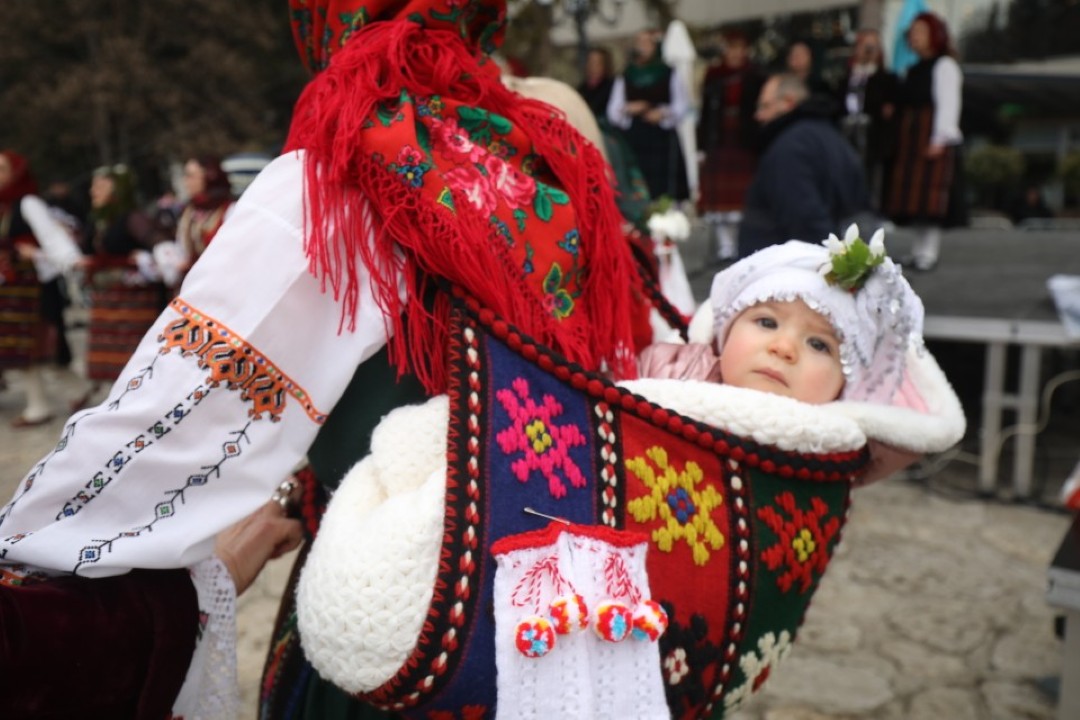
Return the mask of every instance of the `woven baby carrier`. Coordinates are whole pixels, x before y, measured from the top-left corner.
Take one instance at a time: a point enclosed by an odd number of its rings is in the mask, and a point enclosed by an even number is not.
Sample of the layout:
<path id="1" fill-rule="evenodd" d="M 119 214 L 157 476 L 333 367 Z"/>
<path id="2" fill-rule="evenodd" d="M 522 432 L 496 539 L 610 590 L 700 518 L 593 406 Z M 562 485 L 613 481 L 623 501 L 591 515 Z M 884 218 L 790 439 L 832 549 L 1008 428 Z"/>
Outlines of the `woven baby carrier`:
<path id="1" fill-rule="evenodd" d="M 388 603 L 389 620 L 350 601 L 350 572 L 313 562 L 328 525 L 321 531 L 304 573 L 309 586 L 323 585 L 334 597 L 301 587 L 301 601 L 316 605 L 316 631 L 302 633 L 305 651 L 317 671 L 371 705 L 409 717 L 496 717 L 496 645 L 515 629 L 498 626 L 501 599 L 493 591 L 497 570 L 493 546 L 510 544 L 546 528 L 545 515 L 568 523 L 584 535 L 642 538 L 648 587 L 640 589 L 668 619 L 653 651 L 665 715 L 681 718 L 720 717 L 757 689 L 788 650 L 838 540 L 846 516 L 851 482 L 869 460 L 865 445 L 818 453 L 788 451 L 687 417 L 566 361 L 457 291 L 452 314 L 448 426 L 445 432 L 444 502 L 435 582 L 411 647 L 391 676 L 358 692 L 349 672 L 366 670 L 364 654 L 349 647 L 351 632 L 360 643 L 372 641 L 373 630 L 394 622 L 395 604 Z M 337 540 L 323 554 L 383 543 L 374 557 L 388 557 L 387 574 L 394 577 L 394 540 L 373 530 L 374 538 Z M 383 581 L 370 563 L 357 561 L 367 590 Z M 551 652 L 528 663 L 560 663 L 558 647 Z M 589 626 L 599 608 L 583 608 L 582 626 Z M 514 707 L 499 706 L 502 717 L 516 716 Z M 608 643 L 619 638 L 592 637 L 590 642 Z M 359 518 L 349 524 L 357 531 L 367 522 Z M 621 644 L 650 642 L 631 638 Z"/>

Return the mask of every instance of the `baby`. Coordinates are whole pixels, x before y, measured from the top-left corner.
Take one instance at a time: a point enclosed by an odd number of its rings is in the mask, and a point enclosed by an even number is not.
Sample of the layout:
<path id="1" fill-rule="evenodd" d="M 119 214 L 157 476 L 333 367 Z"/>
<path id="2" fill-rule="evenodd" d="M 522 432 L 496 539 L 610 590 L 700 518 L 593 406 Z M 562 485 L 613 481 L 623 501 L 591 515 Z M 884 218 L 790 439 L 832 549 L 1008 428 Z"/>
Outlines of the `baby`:
<path id="1" fill-rule="evenodd" d="M 705 380 L 782 395 L 810 404 L 824 404 L 838 399 L 891 404 L 903 378 L 907 349 L 920 344 L 924 307 L 898 269 L 885 255 L 882 230 L 876 232 L 869 245 L 859 238 L 856 226 L 850 227 L 843 241 L 833 236 L 819 245 L 794 240 L 764 249 L 736 263 L 716 275 L 707 305 L 694 317 L 691 336 L 696 337 L 711 323 L 713 342 L 682 345 L 659 343 L 646 348 L 639 360 L 641 376 Z"/>

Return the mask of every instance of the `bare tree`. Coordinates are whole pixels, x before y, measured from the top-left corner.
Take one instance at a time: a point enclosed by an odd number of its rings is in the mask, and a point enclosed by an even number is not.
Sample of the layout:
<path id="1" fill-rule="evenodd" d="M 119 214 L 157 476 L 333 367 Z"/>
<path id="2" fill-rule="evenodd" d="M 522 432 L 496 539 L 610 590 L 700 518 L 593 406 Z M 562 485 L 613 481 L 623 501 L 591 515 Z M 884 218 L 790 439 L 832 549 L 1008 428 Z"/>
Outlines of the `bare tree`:
<path id="1" fill-rule="evenodd" d="M 95 165 L 122 161 L 153 169 L 192 152 L 225 153 L 249 146 L 264 147 L 282 142 L 292 102 L 306 78 L 290 46 L 287 16 L 278 0 L 157 0 L 153 3 L 130 0 L 51 0 L 47 2 L 10 2 L 5 5 L 5 22 L 0 25 L 0 128 L 4 142 L 30 155 L 42 175 L 77 176 Z"/>

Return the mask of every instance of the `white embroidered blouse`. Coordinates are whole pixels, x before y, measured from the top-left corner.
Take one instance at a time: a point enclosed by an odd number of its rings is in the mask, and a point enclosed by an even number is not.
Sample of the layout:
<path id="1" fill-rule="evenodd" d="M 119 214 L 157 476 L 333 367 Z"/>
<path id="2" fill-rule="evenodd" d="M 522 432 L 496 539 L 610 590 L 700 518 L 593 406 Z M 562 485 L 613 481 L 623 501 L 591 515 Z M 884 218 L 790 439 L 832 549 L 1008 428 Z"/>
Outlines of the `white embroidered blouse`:
<path id="1" fill-rule="evenodd" d="M 691 112 L 691 101 L 688 90 L 689 86 L 682 69 L 677 66 L 672 68 L 670 82 L 670 103 L 661 107 L 666 111 L 658 126 L 666 129 L 674 129 Z M 633 118 L 624 110 L 627 103 L 625 79 L 622 74 L 615 78 L 606 111 L 607 118 L 613 124 L 622 129 L 630 129 Z"/>
<path id="2" fill-rule="evenodd" d="M 40 247 L 33 257 L 33 262 L 38 279 L 42 283 L 48 282 L 73 269 L 82 256 L 81 252 L 69 232 L 51 215 L 48 205 L 37 195 L 28 195 L 23 197 L 20 203 L 20 210 L 23 218 L 29 226 Z"/>

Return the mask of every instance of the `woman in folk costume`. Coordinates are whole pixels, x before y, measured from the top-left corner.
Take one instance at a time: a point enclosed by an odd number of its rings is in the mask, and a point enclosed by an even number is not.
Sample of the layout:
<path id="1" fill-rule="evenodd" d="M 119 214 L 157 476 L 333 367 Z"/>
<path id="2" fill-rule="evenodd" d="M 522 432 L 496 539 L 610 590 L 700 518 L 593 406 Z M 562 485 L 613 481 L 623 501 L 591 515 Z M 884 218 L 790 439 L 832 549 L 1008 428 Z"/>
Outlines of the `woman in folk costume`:
<path id="1" fill-rule="evenodd" d="M 225 220 L 234 204 L 230 182 L 218 158 L 210 156 L 200 156 L 188 160 L 184 167 L 183 184 L 189 200 L 179 218 L 177 232 L 177 241 L 189 268 L 201 256 Z"/>
<path id="2" fill-rule="evenodd" d="M 883 173 L 892 157 L 895 135 L 896 98 L 899 85 L 898 77 L 886 68 L 880 35 L 876 29 L 862 29 L 858 31 L 848 67 L 837 88 L 837 101 L 840 108 L 840 128 L 856 149 L 863 161 L 867 180 L 870 186 L 872 207 L 879 210 L 882 202 Z"/>
<path id="3" fill-rule="evenodd" d="M 897 139 L 892 169 L 885 189 L 884 213 L 898 225 L 911 226 L 919 232 L 913 247 L 912 267 L 917 270 L 931 270 L 939 258 L 942 228 L 961 226 L 967 223 L 967 211 L 963 187 L 962 147 L 963 137 L 959 126 L 962 101 L 962 72 L 956 60 L 946 24 L 936 14 L 926 12 L 917 15 L 907 32 L 908 43 L 919 57 L 918 62 L 909 69 L 901 82 L 898 97 Z"/>
<path id="4" fill-rule="evenodd" d="M 273 161 L 250 187 L 134 354 L 103 404 L 72 416 L 56 449 L 32 469 L 0 516 L 0 548 L 5 576 L 3 623 L 40 608 L 39 623 L 21 621 L 24 655 L 5 662 L 4 673 L 18 671 L 23 702 L 40 701 L 55 657 L 31 657 L 34 642 L 90 653 L 81 661 L 129 673 L 108 673 L 94 695 L 188 717 L 235 717 L 231 663 L 235 594 L 251 577 L 214 554 L 215 536 L 252 512 L 278 512 L 269 537 L 288 541 L 288 524 L 267 498 L 306 453 L 318 477 L 332 486 L 367 449 L 371 427 L 392 408 L 447 390 L 452 284 L 585 369 L 606 368 L 618 378 L 634 374 L 629 323 L 631 263 L 601 156 L 549 106 L 517 96 L 504 87 L 487 55 L 499 42 L 506 11 L 502 0 L 295 0 L 291 14 L 302 56 L 317 74 L 298 102 L 287 153 Z M 308 671 L 287 688 L 300 713 L 319 718 L 363 714 L 368 708 Z M 154 637 L 187 672 L 180 694 L 152 649 L 72 639 L 109 623 L 139 597 L 125 636 Z M 59 630 L 41 602 L 26 603 L 24 593 L 64 593 L 107 616 Z M 20 697 L 9 693 L 1 702 L 18 714 Z M 67 574 L 65 584 L 35 578 Z M 103 593 L 113 593 L 108 603 L 92 604 Z"/>
<path id="5" fill-rule="evenodd" d="M 0 371 L 19 368 L 23 373 L 23 384 L 27 397 L 26 407 L 11 424 L 17 428 L 40 425 L 53 419 L 45 388 L 41 365 L 52 360 L 62 367 L 68 365 L 73 357 L 66 339 L 63 312 L 65 300 L 62 274 L 80 264 L 82 256 L 71 234 L 50 213 L 48 206 L 37 194 L 37 185 L 25 157 L 11 150 L 0 151 Z"/>
<path id="6" fill-rule="evenodd" d="M 676 130 L 679 123 L 690 110 L 688 87 L 680 72 L 665 63 L 660 53 L 660 37 L 656 31 L 644 30 L 636 34 L 630 60 L 622 75 L 616 78 L 607 109 L 607 116 L 612 125 L 624 131 L 627 143 L 636 155 L 638 165 L 648 185 L 650 195 L 655 199 L 665 195 L 675 200 L 685 200 L 690 196 L 685 161 Z"/>
<path id="7" fill-rule="evenodd" d="M 164 307 L 164 290 L 149 262 L 135 264 L 140 255 L 149 261 L 148 252 L 160 239 L 152 220 L 136 208 L 135 176 L 125 164 L 98 168 L 94 173 L 90 188 L 91 206 L 90 217 L 93 234 L 90 240 L 90 260 L 86 271 L 90 294 L 90 304 L 87 357 L 87 376 L 93 383 L 111 383 L 118 377 L 141 339 Z M 77 407 L 89 400 L 92 390 Z"/>
<path id="8" fill-rule="evenodd" d="M 171 287 L 178 285 L 183 276 L 203 253 L 234 207 L 234 200 L 228 175 L 223 169 L 219 158 L 212 156 L 191 157 L 184 165 L 182 182 L 188 201 L 181 212 L 177 222 L 175 243 L 163 242 L 154 246 L 153 255 L 164 282 Z"/>
<path id="9" fill-rule="evenodd" d="M 721 61 L 707 70 L 702 85 L 701 114 L 697 126 L 698 146 L 704 157 L 701 169 L 701 190 L 697 209 L 705 217 L 714 236 L 710 244 L 715 254 L 714 260 L 732 260 L 738 257 L 737 232 L 746 191 L 753 177 L 756 166 L 755 148 L 757 125 L 754 116 L 762 79 L 760 72 L 751 60 L 749 40 L 740 30 L 729 30 L 723 34 L 723 53 Z"/>

